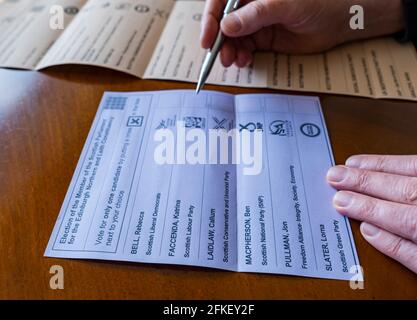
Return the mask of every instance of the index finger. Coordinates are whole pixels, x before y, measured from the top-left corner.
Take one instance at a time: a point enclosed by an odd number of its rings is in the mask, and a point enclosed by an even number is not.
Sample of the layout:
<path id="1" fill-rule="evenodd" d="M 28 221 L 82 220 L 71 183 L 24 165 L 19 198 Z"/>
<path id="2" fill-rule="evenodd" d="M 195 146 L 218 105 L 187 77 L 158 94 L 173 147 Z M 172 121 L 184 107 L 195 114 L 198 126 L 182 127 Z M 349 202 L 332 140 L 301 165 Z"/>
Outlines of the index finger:
<path id="1" fill-rule="evenodd" d="M 211 47 L 217 35 L 219 28 L 220 22 L 221 16 L 222 18 L 224 8 L 227 0 L 207 0 L 205 4 L 202 20 L 202 26 L 200 38 L 201 44 L 203 48 L 208 49 Z"/>
<path id="2" fill-rule="evenodd" d="M 213 44 L 215 40 L 220 27 L 220 22 L 223 16 L 224 9 L 228 0 L 206 0 L 205 6 L 202 18 L 202 25 L 200 39 L 201 44 L 204 49 L 209 49 Z M 241 0 L 239 3 L 239 7 L 240 7 L 254 0 Z"/>

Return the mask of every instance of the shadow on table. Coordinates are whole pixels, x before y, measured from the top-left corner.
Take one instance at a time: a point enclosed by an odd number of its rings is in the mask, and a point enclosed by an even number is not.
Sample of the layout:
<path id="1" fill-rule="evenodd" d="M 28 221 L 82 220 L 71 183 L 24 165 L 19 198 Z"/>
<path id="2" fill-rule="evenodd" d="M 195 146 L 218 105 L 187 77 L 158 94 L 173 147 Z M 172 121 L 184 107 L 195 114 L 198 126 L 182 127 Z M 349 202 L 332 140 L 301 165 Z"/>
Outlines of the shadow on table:
<path id="1" fill-rule="evenodd" d="M 69 81 L 79 83 L 92 84 L 90 85 L 99 84 L 107 84 L 105 83 L 116 84 L 129 83 L 134 82 L 140 80 L 140 79 L 134 76 L 120 71 L 109 69 L 104 67 L 100 67 L 85 65 L 78 65 L 70 64 L 68 65 L 64 65 L 54 66 L 38 71 L 43 74 L 56 79 Z"/>

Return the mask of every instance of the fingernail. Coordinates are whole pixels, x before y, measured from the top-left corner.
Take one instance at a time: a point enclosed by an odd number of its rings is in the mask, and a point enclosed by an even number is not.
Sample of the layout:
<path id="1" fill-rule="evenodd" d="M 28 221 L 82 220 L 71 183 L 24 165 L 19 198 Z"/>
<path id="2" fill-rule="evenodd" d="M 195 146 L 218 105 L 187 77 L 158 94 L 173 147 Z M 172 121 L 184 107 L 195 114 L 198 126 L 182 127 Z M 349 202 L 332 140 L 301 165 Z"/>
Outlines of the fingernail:
<path id="1" fill-rule="evenodd" d="M 352 199 L 352 195 L 350 193 L 341 191 L 339 193 L 338 191 L 334 197 L 334 204 L 337 206 L 342 208 L 347 207 L 350 205 Z"/>
<path id="2" fill-rule="evenodd" d="M 328 171 L 327 178 L 328 180 L 332 182 L 340 182 L 344 180 L 347 173 L 347 169 L 345 167 L 339 166 L 335 166 L 337 167 L 333 167 Z"/>
<path id="3" fill-rule="evenodd" d="M 380 231 L 381 230 L 377 227 L 371 224 L 364 222 L 363 222 L 360 227 L 361 233 L 366 237 L 375 237 Z"/>
<path id="4" fill-rule="evenodd" d="M 232 14 L 227 15 L 223 21 L 224 25 L 224 26 L 227 30 L 232 32 L 235 33 L 239 31 L 242 27 L 241 21 L 235 13 L 230 13 Z"/>
<path id="5" fill-rule="evenodd" d="M 346 161 L 346 165 L 350 167 L 354 167 L 356 168 L 360 167 L 360 162 L 361 162 L 359 157 L 355 156 L 353 156 L 349 158 Z"/>

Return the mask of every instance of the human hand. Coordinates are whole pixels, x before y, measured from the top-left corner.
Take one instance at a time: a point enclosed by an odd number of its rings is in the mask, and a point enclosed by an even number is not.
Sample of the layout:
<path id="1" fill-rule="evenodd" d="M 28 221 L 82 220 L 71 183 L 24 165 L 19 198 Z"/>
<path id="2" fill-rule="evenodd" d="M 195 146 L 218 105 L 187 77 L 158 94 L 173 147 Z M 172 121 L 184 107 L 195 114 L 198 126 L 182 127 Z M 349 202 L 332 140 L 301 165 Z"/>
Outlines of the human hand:
<path id="1" fill-rule="evenodd" d="M 361 155 L 349 158 L 344 166 L 337 166 L 330 169 L 327 176 L 329 183 L 340 191 L 334 196 L 334 205 L 337 211 L 344 215 L 357 220 L 364 221 L 361 225 L 361 233 L 368 242 L 378 250 L 396 260 L 417 274 L 417 156 L 391 156 Z"/>
<path id="2" fill-rule="evenodd" d="M 289 53 L 309 53 L 320 52 L 342 43 L 356 39 L 360 39 L 393 33 L 399 31 L 403 28 L 402 0 L 260 0 L 241 0 L 240 8 L 227 16 L 221 21 L 221 30 L 228 38 L 224 43 L 220 56 L 223 64 L 226 68 L 234 63 L 239 67 L 244 67 L 252 61 L 254 51 L 271 51 Z M 227 0 L 207 0 L 202 20 L 201 43 L 203 48 L 208 49 L 212 46 L 217 34 L 221 17 Z M 365 30 L 351 30 L 349 22 L 352 16 L 349 12 L 352 5 L 360 5 L 364 8 L 365 22 Z"/>

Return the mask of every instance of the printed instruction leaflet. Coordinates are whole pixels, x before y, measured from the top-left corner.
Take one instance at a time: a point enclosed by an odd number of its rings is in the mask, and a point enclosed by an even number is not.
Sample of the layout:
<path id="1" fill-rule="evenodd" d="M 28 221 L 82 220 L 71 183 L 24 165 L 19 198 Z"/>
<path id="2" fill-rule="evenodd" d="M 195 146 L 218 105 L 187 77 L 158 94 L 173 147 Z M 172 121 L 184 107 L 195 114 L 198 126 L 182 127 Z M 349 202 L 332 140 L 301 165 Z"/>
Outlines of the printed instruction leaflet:
<path id="1" fill-rule="evenodd" d="M 112 1 L 90 0 L 14 0 L 0 3 L 0 66 L 38 70 L 57 65 L 68 64 L 86 64 L 118 70 L 142 78 L 175 80 L 196 82 L 206 52 L 200 47 L 199 38 L 201 19 L 205 1 L 143 0 L 116 0 Z M 322 54 L 304 55 L 292 55 L 268 53 L 257 53 L 252 64 L 246 68 L 240 69 L 236 67 L 223 68 L 218 60 L 213 68 L 207 83 L 223 85 L 332 93 L 378 98 L 391 98 L 417 101 L 417 53 L 412 43 L 401 44 L 390 38 L 379 38 L 344 45 Z M 64 29 L 50 28 L 58 22 L 50 10 L 52 6 L 62 6 L 64 16 Z"/>

